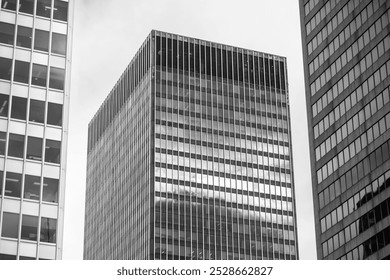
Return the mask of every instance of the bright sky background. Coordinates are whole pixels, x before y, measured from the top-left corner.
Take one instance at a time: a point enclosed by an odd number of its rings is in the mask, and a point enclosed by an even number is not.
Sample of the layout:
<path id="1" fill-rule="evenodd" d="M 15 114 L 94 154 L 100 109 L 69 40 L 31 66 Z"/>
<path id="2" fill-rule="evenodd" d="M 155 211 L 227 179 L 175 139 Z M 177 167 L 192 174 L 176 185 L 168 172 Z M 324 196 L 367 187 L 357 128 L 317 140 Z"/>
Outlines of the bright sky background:
<path id="1" fill-rule="evenodd" d="M 154 29 L 283 56 L 287 57 L 288 76 L 292 127 L 292 133 L 298 229 L 300 259 L 316 259 L 314 225 L 306 113 L 298 0 L 145 0 L 76 0 L 73 41 L 71 96 L 67 172 L 67 183 L 65 213 L 65 223 L 63 259 L 82 259 L 83 245 L 87 144 L 87 133 L 88 123 L 95 113 L 150 31 Z"/>

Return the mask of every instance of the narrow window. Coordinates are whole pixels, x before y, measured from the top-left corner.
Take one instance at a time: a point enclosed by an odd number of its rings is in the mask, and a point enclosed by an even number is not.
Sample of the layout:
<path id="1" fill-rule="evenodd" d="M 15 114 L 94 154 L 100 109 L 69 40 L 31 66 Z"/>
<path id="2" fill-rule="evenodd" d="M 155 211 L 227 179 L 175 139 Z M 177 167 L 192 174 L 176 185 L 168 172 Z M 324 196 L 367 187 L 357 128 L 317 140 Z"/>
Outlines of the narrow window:
<path id="1" fill-rule="evenodd" d="M 14 96 L 12 98 L 11 114 L 11 118 L 19 119 L 22 120 L 26 120 L 26 119 L 27 99 L 25 98 Z"/>
<path id="2" fill-rule="evenodd" d="M 29 64 L 28 62 L 20 61 L 15 61 L 14 80 L 14 81 L 28 84 L 29 80 Z"/>
<path id="3" fill-rule="evenodd" d="M 24 150 L 24 135 L 13 134 L 9 134 L 8 154 L 8 156 L 18 157 L 19 158 L 23 158 Z"/>
<path id="4" fill-rule="evenodd" d="M 2 43 L 12 45 L 14 44 L 14 27 L 16 27 L 12 24 L 7 23 L 3 22 L 0 22 L 0 43 Z"/>
<path id="5" fill-rule="evenodd" d="M 38 217 L 34 216 L 27 215 L 23 215 L 22 218 L 21 237 L 21 239 L 36 241 L 37 240 L 38 226 Z"/>
<path id="6" fill-rule="evenodd" d="M 40 86 L 46 87 L 47 75 L 47 66 L 37 64 L 33 64 L 32 73 L 32 79 L 31 84 L 35 85 Z"/>
<path id="7" fill-rule="evenodd" d="M 42 159 L 42 141 L 44 141 L 40 138 L 28 136 L 27 151 L 27 153 L 26 158 L 28 159 L 41 161 Z"/>
<path id="8" fill-rule="evenodd" d="M 49 87 L 52 88 L 61 90 L 65 89 L 64 88 L 65 70 L 63 69 L 58 68 L 54 67 L 50 67 L 50 76 Z"/>
<path id="9" fill-rule="evenodd" d="M 18 224 L 19 226 L 19 214 L 13 213 L 9 213 L 5 212 L 3 213 L 2 226 L 2 237 L 17 238 L 18 238 L 19 233 L 18 228 L 19 230 Z"/>
<path id="10" fill-rule="evenodd" d="M 1 131 L 0 132 L 0 155 L 5 155 L 6 138 L 6 133 Z M 1 194 L 1 189 L 0 191 L 0 196 Z M 2 177 L 0 178 L 1 180 L 2 178 Z M 1 185 L 1 181 L 0 183 Z"/>
<path id="11" fill-rule="evenodd" d="M 0 94 L 0 116 L 3 117 L 8 117 L 8 111 L 9 101 L 9 97 L 8 95 Z"/>
<path id="12" fill-rule="evenodd" d="M 46 141 L 45 152 L 45 162 L 54 163 L 60 163 L 60 148 L 61 142 L 47 139 Z"/>
<path id="13" fill-rule="evenodd" d="M 63 1 L 55 0 L 54 3 L 54 19 L 60 20 L 63 21 L 67 21 L 68 19 L 68 3 Z"/>
<path id="14" fill-rule="evenodd" d="M 29 175 L 25 175 L 24 188 L 24 198 L 26 199 L 39 200 L 40 196 L 40 177 L 36 176 Z"/>
<path id="15" fill-rule="evenodd" d="M 37 29 L 35 29 L 35 30 L 34 49 L 37 50 L 41 51 L 48 52 L 49 44 L 49 33 L 50 32 Z"/>
<path id="16" fill-rule="evenodd" d="M 8 80 L 12 79 L 11 78 L 12 60 L 6 58 L 0 57 L 0 79 Z"/>
<path id="17" fill-rule="evenodd" d="M 22 175 L 17 173 L 10 172 L 6 172 L 5 191 L 5 195 L 7 196 L 20 198 L 21 196 L 21 187 Z"/>
<path id="18" fill-rule="evenodd" d="M 32 40 L 32 29 L 27 27 L 22 26 L 18 26 L 17 35 L 17 40 L 16 44 L 17 46 L 27 48 L 31 48 Z"/>
<path id="19" fill-rule="evenodd" d="M 31 98 L 30 102 L 29 119 L 29 121 L 40 123 L 44 123 L 45 104 L 45 102 L 37 100 L 32 100 Z"/>
<path id="20" fill-rule="evenodd" d="M 37 4 L 36 13 L 37 16 L 41 16 L 43 17 L 50 18 L 51 14 L 51 0 L 37 0 Z"/>
<path id="21" fill-rule="evenodd" d="M 43 189 L 42 200 L 46 202 L 58 203 L 58 190 L 59 180 L 50 178 L 44 178 L 43 185 Z"/>
<path id="22" fill-rule="evenodd" d="M 20 0 L 19 3 L 19 12 L 21 12 L 29 14 L 33 14 L 34 6 L 34 0 Z"/>
<path id="23" fill-rule="evenodd" d="M 57 221 L 54 219 L 46 218 L 42 217 L 41 220 L 41 221 L 40 242 L 56 243 L 56 231 Z"/>
<path id="24" fill-rule="evenodd" d="M 60 104 L 52 103 L 48 103 L 48 107 L 47 124 L 58 126 L 62 126 L 62 105 Z"/>

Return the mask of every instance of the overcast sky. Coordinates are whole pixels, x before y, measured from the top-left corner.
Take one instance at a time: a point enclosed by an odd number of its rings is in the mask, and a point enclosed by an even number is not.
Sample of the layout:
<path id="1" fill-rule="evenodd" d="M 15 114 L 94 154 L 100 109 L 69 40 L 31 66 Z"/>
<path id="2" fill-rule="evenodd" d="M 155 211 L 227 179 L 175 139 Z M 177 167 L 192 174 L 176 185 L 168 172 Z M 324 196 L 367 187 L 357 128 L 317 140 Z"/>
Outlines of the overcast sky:
<path id="1" fill-rule="evenodd" d="M 287 57 L 288 76 L 291 114 L 296 197 L 298 225 L 299 251 L 301 259 L 316 259 L 311 183 L 303 73 L 298 0 L 183 0 L 81 0 L 75 1 L 72 66 L 71 94 L 66 193 L 64 247 L 63 259 L 82 259 L 83 245 L 87 144 L 87 131 L 88 123 L 95 113 L 150 31 L 154 29 L 283 56 Z"/>

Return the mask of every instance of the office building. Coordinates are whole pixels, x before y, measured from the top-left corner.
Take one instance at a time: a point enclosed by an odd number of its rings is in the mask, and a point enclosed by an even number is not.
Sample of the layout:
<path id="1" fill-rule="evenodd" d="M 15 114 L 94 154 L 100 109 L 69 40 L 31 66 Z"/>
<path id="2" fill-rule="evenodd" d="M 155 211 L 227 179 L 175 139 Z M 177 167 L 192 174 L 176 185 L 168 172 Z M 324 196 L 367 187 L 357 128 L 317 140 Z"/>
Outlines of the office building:
<path id="1" fill-rule="evenodd" d="M 318 259 L 390 259 L 390 151 L 390 105 L 389 101 L 390 65 L 390 36 L 389 32 L 390 2 L 383 0 L 364 1 L 360 0 L 341 1 L 337 0 L 322 1 L 316 0 L 300 0 L 301 25 L 309 132 L 317 249 Z"/>
<path id="2" fill-rule="evenodd" d="M 291 136 L 285 58 L 182 36 L 156 31 L 152 31 L 89 124 L 84 254 L 85 259 L 254 259 L 298 259 L 291 147 Z"/>
<path id="3" fill-rule="evenodd" d="M 62 253 L 66 159 L 69 95 L 71 26 L 72 18 L 72 1 L 48 0 L 0 0 L 0 230 L 0 259 L 61 259 Z"/>

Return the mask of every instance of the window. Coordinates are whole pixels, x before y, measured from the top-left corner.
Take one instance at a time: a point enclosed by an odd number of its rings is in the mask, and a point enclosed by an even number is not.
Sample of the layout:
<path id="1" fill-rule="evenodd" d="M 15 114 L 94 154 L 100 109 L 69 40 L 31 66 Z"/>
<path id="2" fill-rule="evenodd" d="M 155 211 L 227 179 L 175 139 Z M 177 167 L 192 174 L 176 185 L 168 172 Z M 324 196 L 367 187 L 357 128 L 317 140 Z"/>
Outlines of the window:
<path id="1" fill-rule="evenodd" d="M 50 178 L 44 178 L 43 185 L 43 189 L 42 200 L 46 202 L 58 203 L 58 188 L 59 180 Z"/>
<path id="2" fill-rule="evenodd" d="M 12 24 L 7 23 L 3 22 L 0 22 L 0 43 L 2 43 L 12 45 L 14 44 L 14 30 L 15 26 Z"/>
<path id="3" fill-rule="evenodd" d="M 0 171 L 0 198 L 2 196 L 3 186 L 3 171 Z"/>
<path id="4" fill-rule="evenodd" d="M 0 79 L 8 80 L 12 79 L 11 78 L 12 60 L 6 58 L 0 57 Z"/>
<path id="5" fill-rule="evenodd" d="M 27 27 L 22 26 L 18 26 L 17 37 L 16 45 L 20 47 L 29 48 L 31 48 L 32 40 L 32 29 Z"/>
<path id="6" fill-rule="evenodd" d="M 27 153 L 26 158 L 28 159 L 41 161 L 42 159 L 42 144 L 43 140 L 40 138 L 28 136 L 27 151 Z"/>
<path id="7" fill-rule="evenodd" d="M 2 6 L 0 6 L 4 9 L 6 9 L 14 11 L 16 10 L 16 4 L 17 0 L 3 0 L 2 2 Z"/>
<path id="8" fill-rule="evenodd" d="M 56 243 L 56 229 L 57 221 L 54 219 L 46 218 L 42 217 L 41 220 L 41 221 L 40 242 Z"/>
<path id="9" fill-rule="evenodd" d="M 26 119 L 27 99 L 25 98 L 14 96 L 12 98 L 11 114 L 11 118 L 26 120 Z"/>
<path id="10" fill-rule="evenodd" d="M 31 99 L 30 101 L 29 120 L 30 121 L 40 123 L 44 123 L 45 104 L 45 102 Z"/>
<path id="11" fill-rule="evenodd" d="M 36 241 L 37 240 L 38 226 L 38 217 L 34 216 L 26 215 L 22 215 L 22 220 L 21 235 L 21 239 Z"/>
<path id="12" fill-rule="evenodd" d="M 9 134 L 8 157 L 9 156 L 23 158 L 24 150 L 24 135 L 13 134 Z"/>
<path id="13" fill-rule="evenodd" d="M 52 43 L 51 52 L 56 54 L 65 55 L 66 53 L 66 35 L 56 33 L 52 33 Z"/>
<path id="14" fill-rule="evenodd" d="M 19 3 L 19 11 L 25 13 L 29 14 L 33 14 L 34 6 L 34 0 L 20 0 Z"/>
<path id="15" fill-rule="evenodd" d="M 32 79 L 31 83 L 34 85 L 46 87 L 47 75 L 47 66 L 37 64 L 33 64 L 32 73 Z"/>
<path id="16" fill-rule="evenodd" d="M 37 29 L 35 29 L 35 30 L 34 49 L 37 50 L 41 51 L 48 52 L 49 46 L 49 33 L 50 32 Z"/>
<path id="17" fill-rule="evenodd" d="M 40 196 L 40 177 L 36 176 L 29 175 L 25 175 L 24 190 L 24 198 L 26 199 L 39 200 Z"/>
<path id="18" fill-rule="evenodd" d="M 20 61 L 15 61 L 14 80 L 14 81 L 28 84 L 29 80 L 29 64 L 28 62 Z"/>
<path id="19" fill-rule="evenodd" d="M 54 163 L 60 163 L 60 148 L 61 142 L 47 139 L 46 141 L 45 152 L 45 162 Z"/>
<path id="20" fill-rule="evenodd" d="M 65 71 L 66 70 L 54 67 L 50 67 L 50 78 L 49 87 L 52 88 L 62 90 L 64 89 L 64 85 Z"/>
<path id="21" fill-rule="evenodd" d="M 6 133 L 0 131 L 0 155 L 5 155 L 6 138 Z M 0 194 L 1 196 L 1 191 Z"/>
<path id="22" fill-rule="evenodd" d="M 55 0 L 54 3 L 54 19 L 60 20 L 63 21 L 67 21 L 68 15 L 68 3 L 63 1 Z"/>
<path id="23" fill-rule="evenodd" d="M 62 124 L 62 105 L 60 104 L 52 103 L 48 103 L 48 109 L 47 124 L 59 126 L 63 125 Z"/>
<path id="24" fill-rule="evenodd" d="M 18 233 L 19 218 L 19 214 L 13 213 L 9 213 L 5 212 L 3 213 L 2 226 L 2 237 L 17 238 L 18 238 L 19 232 Z"/>
<path id="25" fill-rule="evenodd" d="M 3 117 L 8 117 L 8 111 L 9 97 L 8 95 L 0 94 L 0 116 Z"/>
<path id="26" fill-rule="evenodd" d="M 37 4 L 36 13 L 37 16 L 41 16 L 43 17 L 50 18 L 51 16 L 51 0 L 37 0 Z"/>
<path id="27" fill-rule="evenodd" d="M 15 197 L 20 198 L 21 196 L 21 187 L 22 175 L 17 173 L 10 172 L 6 172 L 5 189 L 5 193 L 4 191 L 5 196 Z"/>

